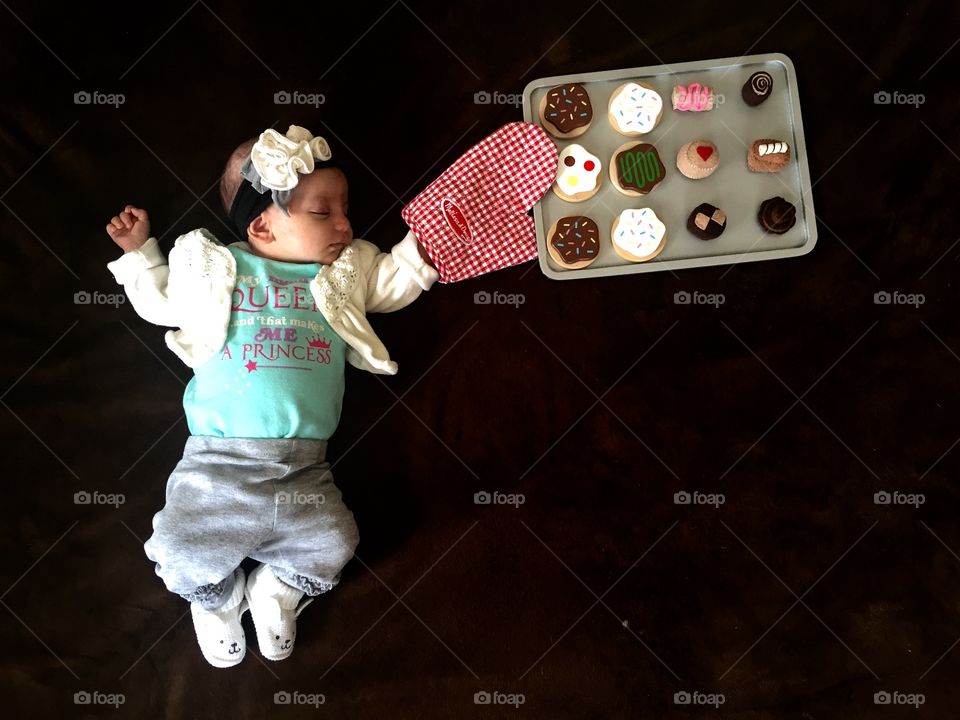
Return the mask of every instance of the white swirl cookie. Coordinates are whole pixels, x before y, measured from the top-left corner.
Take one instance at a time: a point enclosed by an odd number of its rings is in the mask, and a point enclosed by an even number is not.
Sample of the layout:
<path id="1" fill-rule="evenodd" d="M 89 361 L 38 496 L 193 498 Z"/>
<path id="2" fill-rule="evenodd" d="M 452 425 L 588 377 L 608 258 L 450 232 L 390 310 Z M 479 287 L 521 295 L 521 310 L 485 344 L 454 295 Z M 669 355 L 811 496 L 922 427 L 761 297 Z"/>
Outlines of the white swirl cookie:
<path id="1" fill-rule="evenodd" d="M 578 202 L 586 200 L 594 195 L 602 184 L 601 164 L 599 159 L 587 151 L 583 146 L 574 143 L 569 145 L 560 152 L 558 160 L 558 172 L 552 188 L 556 195 L 567 202 Z"/>
<path id="2" fill-rule="evenodd" d="M 636 82 L 627 82 L 617 87 L 612 94 L 608 106 L 608 118 L 611 125 L 617 132 L 623 135 L 633 137 L 648 133 L 656 127 L 662 117 L 663 101 L 659 93 L 647 84 Z"/>
<path id="3" fill-rule="evenodd" d="M 613 223 L 611 230 L 611 238 L 614 249 L 621 257 L 632 262 L 641 262 L 649 260 L 658 255 L 665 246 L 666 234 L 666 227 L 651 208 L 625 209 Z"/>

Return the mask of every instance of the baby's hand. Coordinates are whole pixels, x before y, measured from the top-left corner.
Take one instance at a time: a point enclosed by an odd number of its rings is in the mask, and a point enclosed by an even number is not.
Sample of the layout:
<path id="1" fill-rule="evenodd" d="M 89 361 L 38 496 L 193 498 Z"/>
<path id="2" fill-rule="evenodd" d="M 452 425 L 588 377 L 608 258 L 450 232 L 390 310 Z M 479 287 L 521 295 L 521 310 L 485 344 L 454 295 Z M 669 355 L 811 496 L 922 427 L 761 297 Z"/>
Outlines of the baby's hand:
<path id="1" fill-rule="evenodd" d="M 149 220 L 147 212 L 128 204 L 118 216 L 114 216 L 106 226 L 106 231 L 114 242 L 126 253 L 140 248 L 149 239 Z"/>

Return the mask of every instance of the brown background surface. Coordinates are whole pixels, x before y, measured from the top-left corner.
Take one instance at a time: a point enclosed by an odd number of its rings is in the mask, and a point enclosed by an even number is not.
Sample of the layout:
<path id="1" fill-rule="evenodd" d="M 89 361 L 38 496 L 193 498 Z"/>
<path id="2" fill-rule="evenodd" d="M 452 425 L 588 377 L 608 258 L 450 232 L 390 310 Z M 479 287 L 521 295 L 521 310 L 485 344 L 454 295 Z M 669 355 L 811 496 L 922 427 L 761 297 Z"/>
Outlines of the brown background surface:
<path id="1" fill-rule="evenodd" d="M 960 10 L 947 3 L 693 3 L 558 5 L 501 2 L 455 7 L 420 2 L 319 4 L 175 3 L 141 7 L 44 6 L 11 0 L 0 9 L 3 282 L 2 425 L 6 479 L 2 504 L 2 693 L 12 717 L 504 717 L 949 718 L 958 706 L 960 545 L 954 477 L 958 466 L 957 193 L 956 44 Z M 228 672 L 206 666 L 195 644 L 186 604 L 165 591 L 140 547 L 186 439 L 180 396 L 190 372 L 163 346 L 163 330 L 139 320 L 131 308 L 73 304 L 76 291 L 116 291 L 104 264 L 118 255 L 102 226 L 127 201 L 148 208 L 164 251 L 180 233 L 201 225 L 222 234 L 215 187 L 229 149 L 268 125 L 305 124 L 349 159 L 354 231 L 387 249 L 405 231 L 398 211 L 405 202 L 474 142 L 520 115 L 519 108 L 473 104 L 478 90 L 518 93 L 537 76 L 746 54 L 784 51 L 797 66 L 820 238 L 814 253 L 800 259 L 571 283 L 552 282 L 530 264 L 432 291 L 409 309 L 374 323 L 402 370 L 390 379 L 349 371 L 342 424 L 331 444 L 334 474 L 360 524 L 362 541 L 337 590 L 308 608 L 293 659 L 270 666 L 253 654 Z M 921 710 L 874 706 L 874 692 L 924 693 Z M 81 690 L 124 694 L 122 708 L 75 706 L 72 695 Z M 277 691 L 325 694 L 320 709 L 275 706 Z M 673 504 L 681 489 L 726 495 L 720 509 Z M 280 90 L 325 93 L 321 108 L 274 105 Z M 523 693 L 522 708 L 475 706 L 474 692 Z M 922 107 L 874 105 L 879 90 L 925 93 Z M 721 710 L 674 704 L 678 691 L 724 694 Z M 675 305 L 680 290 L 725 294 L 721 308 Z M 125 94 L 120 108 L 73 104 L 80 90 Z M 81 490 L 125 494 L 120 508 L 73 504 Z M 474 505 L 480 490 L 524 494 L 522 507 Z M 474 292 L 523 293 L 522 307 L 475 305 Z M 877 506 L 874 492 L 924 493 L 923 506 Z M 924 294 L 923 306 L 874 304 L 879 291 Z"/>

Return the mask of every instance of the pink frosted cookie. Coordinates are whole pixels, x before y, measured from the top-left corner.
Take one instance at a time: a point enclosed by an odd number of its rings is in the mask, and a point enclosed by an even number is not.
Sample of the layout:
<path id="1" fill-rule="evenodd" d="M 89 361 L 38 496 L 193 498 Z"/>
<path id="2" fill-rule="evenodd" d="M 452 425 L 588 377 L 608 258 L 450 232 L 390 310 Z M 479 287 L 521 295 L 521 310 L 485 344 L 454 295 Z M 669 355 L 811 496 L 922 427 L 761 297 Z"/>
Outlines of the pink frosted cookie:
<path id="1" fill-rule="evenodd" d="M 634 137 L 647 133 L 654 129 L 662 117 L 663 103 L 661 96 L 651 87 L 643 83 L 635 82 L 628 82 L 617 87 L 612 94 L 608 106 L 608 118 L 612 127 L 622 135 Z"/>
<path id="2" fill-rule="evenodd" d="M 671 96 L 673 110 L 701 112 L 712 110 L 716 104 L 716 98 L 713 88 L 694 82 L 687 86 L 681 85 L 675 86 Z"/>

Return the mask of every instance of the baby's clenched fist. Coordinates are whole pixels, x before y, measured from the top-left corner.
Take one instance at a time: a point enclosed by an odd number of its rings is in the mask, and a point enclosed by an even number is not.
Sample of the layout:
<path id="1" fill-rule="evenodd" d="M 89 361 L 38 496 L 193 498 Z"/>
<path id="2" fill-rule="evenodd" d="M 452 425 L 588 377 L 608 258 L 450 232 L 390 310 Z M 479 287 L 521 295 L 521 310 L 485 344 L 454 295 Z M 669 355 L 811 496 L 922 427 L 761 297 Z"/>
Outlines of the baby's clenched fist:
<path id="1" fill-rule="evenodd" d="M 149 220 L 147 212 L 128 204 L 118 216 L 114 216 L 106 226 L 106 231 L 111 238 L 125 253 L 139 248 L 149 239 Z"/>

